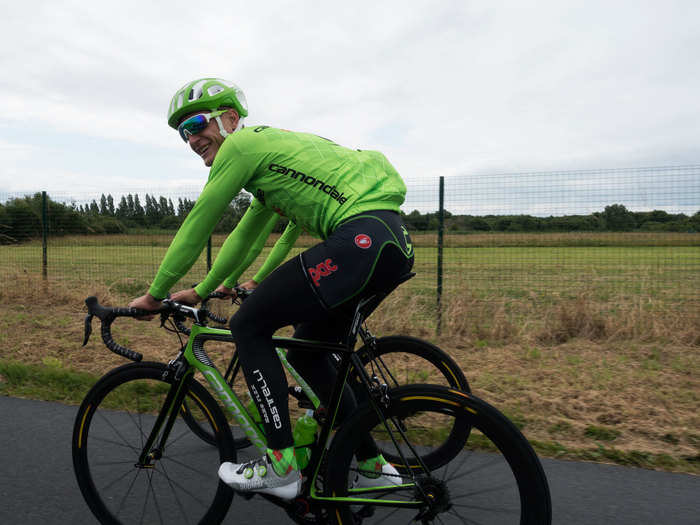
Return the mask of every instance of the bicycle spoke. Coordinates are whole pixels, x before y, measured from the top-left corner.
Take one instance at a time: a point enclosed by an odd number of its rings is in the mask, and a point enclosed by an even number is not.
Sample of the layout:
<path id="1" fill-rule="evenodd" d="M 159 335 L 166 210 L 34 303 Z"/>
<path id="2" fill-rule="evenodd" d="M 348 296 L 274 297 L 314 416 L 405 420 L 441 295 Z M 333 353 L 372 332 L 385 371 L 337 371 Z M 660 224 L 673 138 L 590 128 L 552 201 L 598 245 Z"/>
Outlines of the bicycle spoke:
<path id="1" fill-rule="evenodd" d="M 476 473 L 477 472 L 489 467 L 503 462 L 503 458 L 499 456 L 494 455 L 494 457 L 478 466 L 472 469 L 458 475 L 456 475 L 446 480 L 447 481 L 452 481 L 463 478 L 464 476 Z"/>
<path id="2" fill-rule="evenodd" d="M 136 428 L 139 432 L 141 443 L 141 448 L 143 448 L 144 440 L 147 436 L 143 430 L 142 414 L 137 405 L 138 422 L 136 421 L 132 412 L 128 411 L 126 412 Z M 138 401 L 137 404 L 138 406 Z"/>
<path id="3" fill-rule="evenodd" d="M 136 448 L 128 444 L 121 443 L 110 439 L 97 436 L 91 436 L 91 440 L 94 441 L 111 444 L 125 448 L 127 448 L 134 452 L 139 452 Z"/>
<path id="4" fill-rule="evenodd" d="M 459 471 L 469 458 L 471 456 L 471 452 L 467 453 L 463 452 L 459 454 L 461 458 L 458 465 L 454 468 L 454 472 L 459 472 Z M 448 481 L 452 479 L 447 477 L 448 467 L 451 465 L 448 463 L 445 467 L 445 471 L 442 478 L 442 481 Z"/>
<path id="5" fill-rule="evenodd" d="M 149 489 L 153 496 L 154 505 L 156 509 L 160 523 L 163 524 L 163 519 L 159 504 L 158 503 L 158 499 L 155 491 L 153 488 L 153 476 L 149 471 Z"/>
<path id="6" fill-rule="evenodd" d="M 377 525 L 378 525 L 397 513 L 397 512 L 401 509 L 397 507 L 382 518 L 374 523 Z"/>
<path id="7" fill-rule="evenodd" d="M 157 472 L 165 477 L 176 487 L 196 501 L 202 505 L 206 505 L 206 502 L 203 501 L 185 487 L 163 473 L 158 470 Z"/>
<path id="8" fill-rule="evenodd" d="M 151 491 L 147 488 L 146 493 L 146 498 L 144 499 L 144 503 L 142 508 L 141 515 L 140 524 L 143 524 L 143 520 L 145 515 L 147 506 Z M 149 481 L 148 487 L 151 487 L 150 482 L 150 478 Z"/>
<path id="9" fill-rule="evenodd" d="M 507 508 L 500 508 L 486 507 L 478 505 L 457 504 L 453 504 L 453 507 L 469 509 L 501 514 L 511 514 L 516 515 L 519 511 L 519 509 Z"/>
<path id="10" fill-rule="evenodd" d="M 477 490 L 457 496 L 452 496 L 451 500 L 457 500 L 484 494 L 491 493 L 496 491 L 500 491 L 509 487 L 513 487 L 513 483 L 504 483 L 504 484 L 490 488 L 479 490 Z"/>
<path id="11" fill-rule="evenodd" d="M 137 448 L 130 444 L 128 440 L 121 434 L 114 424 L 109 420 L 107 418 L 102 412 L 98 412 L 98 414 L 102 420 L 106 422 L 112 429 L 119 438 L 121 438 L 124 443 L 124 445 L 136 452 Z"/>
<path id="12" fill-rule="evenodd" d="M 111 482 L 101 488 L 101 491 L 107 491 L 118 482 L 125 478 L 126 477 L 132 472 L 134 472 L 134 468 L 131 468 Z M 138 470 L 135 471 L 136 473 L 134 479 L 131 484 L 132 486 L 133 484 L 135 479 L 138 474 Z"/>
<path id="13" fill-rule="evenodd" d="M 451 508 L 449 511 L 449 513 L 457 517 L 460 521 L 466 525 L 483 525 L 479 522 L 461 515 L 457 513 L 455 509 Z"/>
<path id="14" fill-rule="evenodd" d="M 207 471 L 199 470 L 195 469 L 195 468 L 180 461 L 176 460 L 171 456 L 167 456 L 162 458 L 162 460 L 168 460 L 178 465 L 202 476 L 206 478 L 210 478 L 211 473 Z"/>
<path id="15" fill-rule="evenodd" d="M 177 505 L 179 507 L 181 516 L 185 519 L 186 523 L 190 524 L 186 512 L 180 500 L 176 494 L 174 485 L 171 479 L 166 470 L 165 465 L 161 464 L 161 468 L 163 469 L 163 472 L 168 483 Z"/>
<path id="16" fill-rule="evenodd" d="M 135 472 L 127 491 L 122 498 L 118 507 L 116 515 L 119 516 L 121 509 L 122 509 L 127 498 L 131 492 L 132 489 L 138 476 L 139 470 L 135 471 Z"/>

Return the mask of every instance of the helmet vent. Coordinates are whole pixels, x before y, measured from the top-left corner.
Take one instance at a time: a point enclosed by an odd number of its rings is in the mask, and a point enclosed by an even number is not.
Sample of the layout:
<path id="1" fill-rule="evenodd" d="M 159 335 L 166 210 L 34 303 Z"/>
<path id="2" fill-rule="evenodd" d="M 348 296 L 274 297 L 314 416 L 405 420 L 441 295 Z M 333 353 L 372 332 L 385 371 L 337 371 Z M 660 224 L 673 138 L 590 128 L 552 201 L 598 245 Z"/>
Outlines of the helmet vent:
<path id="1" fill-rule="evenodd" d="M 203 86 L 209 79 L 202 79 L 193 86 L 190 92 L 189 97 L 189 101 L 197 100 L 201 98 L 203 93 Z"/>
<path id="2" fill-rule="evenodd" d="M 221 86 L 219 85 L 215 85 L 208 88 L 207 91 L 209 95 L 209 96 L 213 96 L 223 91 L 225 89 Z"/>

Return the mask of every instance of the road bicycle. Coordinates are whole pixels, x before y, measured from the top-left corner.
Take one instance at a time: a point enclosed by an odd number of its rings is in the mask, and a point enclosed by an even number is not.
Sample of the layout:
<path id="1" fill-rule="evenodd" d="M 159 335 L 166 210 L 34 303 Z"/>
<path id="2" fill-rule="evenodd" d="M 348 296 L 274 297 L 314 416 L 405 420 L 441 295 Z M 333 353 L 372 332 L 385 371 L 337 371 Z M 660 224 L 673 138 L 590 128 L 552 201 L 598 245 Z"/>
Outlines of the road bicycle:
<path id="1" fill-rule="evenodd" d="M 415 383 L 441 384 L 469 393 L 470 386 L 462 370 L 451 356 L 432 343 L 415 337 L 397 335 L 377 337 L 371 333 L 365 322 L 357 331 L 363 345 L 355 352 L 369 375 L 374 377 L 379 370 L 386 380 L 389 388 Z M 286 348 L 276 348 L 277 354 L 282 364 L 298 385 L 289 387 L 290 395 L 298 401 L 299 409 L 319 409 L 320 401 L 293 367 L 286 359 Z M 237 350 L 234 350 L 223 377 L 232 390 L 236 385 L 240 391 L 247 389 L 240 367 Z M 216 314 L 207 307 L 211 299 L 226 299 L 230 297 L 216 291 L 203 300 L 202 305 L 208 319 L 223 328 L 227 325 L 227 319 Z M 194 418 L 190 417 L 185 403 L 184 419 L 196 434 L 211 444 L 215 443 L 214 436 Z M 251 443 L 242 430 L 231 420 L 234 440 L 237 449 L 248 447 Z M 244 288 L 234 287 L 236 294 L 232 302 L 239 305 L 253 292 Z M 366 401 L 363 388 L 354 388 L 354 395 L 360 402 Z M 184 335 L 190 335 L 190 330 L 178 321 L 175 321 L 176 328 Z M 351 372 L 351 385 L 360 383 L 360 378 Z M 333 361 L 338 367 L 341 356 L 332 353 Z M 405 278 L 413 277 L 412 273 Z"/>
<path id="2" fill-rule="evenodd" d="M 551 503 L 546 477 L 537 456 L 519 430 L 497 410 L 471 394 L 446 386 L 419 384 L 391 388 L 379 368 L 370 376 L 354 349 L 361 324 L 378 297 L 374 296 L 360 300 L 344 345 L 275 337 L 276 347 L 340 355 L 339 371 L 329 402 L 312 412 L 319 425 L 314 442 L 298 445 L 311 451 L 309 463 L 302 471 L 304 481 L 300 496 L 291 501 L 259 495 L 284 509 L 290 518 L 300 524 L 354 524 L 366 521 L 389 523 L 490 523 L 551 524 Z M 110 324 L 119 316 L 138 317 L 151 313 L 129 308 L 103 308 L 94 297 L 87 299 L 86 343 L 90 335 L 92 317 L 100 318 L 102 339 L 109 349 L 134 361 L 106 373 L 87 394 L 77 413 L 72 440 L 74 468 L 81 492 L 94 515 L 103 523 L 221 523 L 230 506 L 235 493 L 215 475 L 221 461 L 237 462 L 237 451 L 222 404 L 255 447 L 257 457 L 267 448 L 264 434 L 203 349 L 207 341 L 231 341 L 231 332 L 206 326 L 206 311 L 165 300 L 159 314 L 164 325 L 168 319 L 193 319 L 187 343 L 170 363 L 141 362 L 141 355 L 113 341 Z M 360 473 L 354 453 L 369 433 L 390 458 L 401 477 L 390 485 L 359 489 L 355 482 Z M 359 386 L 366 391 L 366 402 L 341 422 L 337 417 L 342 392 L 352 374 L 359 376 Z M 185 418 L 193 418 L 215 438 L 213 447 L 192 430 Z M 193 376 L 200 371 L 222 405 Z"/>

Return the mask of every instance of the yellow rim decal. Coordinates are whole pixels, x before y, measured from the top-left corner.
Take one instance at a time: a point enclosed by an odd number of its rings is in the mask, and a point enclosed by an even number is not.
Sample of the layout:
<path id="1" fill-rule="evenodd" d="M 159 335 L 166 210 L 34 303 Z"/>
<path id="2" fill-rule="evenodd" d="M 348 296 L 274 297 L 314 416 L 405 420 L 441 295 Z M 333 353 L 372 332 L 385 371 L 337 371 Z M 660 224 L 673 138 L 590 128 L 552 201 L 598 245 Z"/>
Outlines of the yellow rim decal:
<path id="1" fill-rule="evenodd" d="M 452 393 L 459 395 L 468 399 L 471 397 L 467 394 L 463 392 L 456 390 L 450 389 L 449 391 Z"/>
<path id="2" fill-rule="evenodd" d="M 214 420 L 214 419 L 211 414 L 207 408 L 197 396 L 190 391 L 189 395 L 198 401 L 200 408 L 204 410 L 206 413 L 208 417 L 210 422 L 214 428 L 215 432 L 219 431 Z"/>
<path id="3" fill-rule="evenodd" d="M 443 362 L 442 364 L 445 366 L 454 380 L 455 384 L 459 384 L 459 382 L 456 377 L 455 375 L 449 367 Z"/>
<path id="4" fill-rule="evenodd" d="M 91 405 L 88 405 L 88 407 L 86 410 L 81 422 L 81 427 L 80 427 L 78 443 L 78 448 L 82 448 L 82 442 L 83 430 L 87 416 L 90 411 Z"/>
<path id="5" fill-rule="evenodd" d="M 451 401 L 434 397 L 424 396 L 411 396 L 409 397 L 401 398 L 402 401 L 409 400 L 429 400 L 436 401 L 449 404 L 456 406 L 460 406 L 459 403 L 458 403 Z"/>

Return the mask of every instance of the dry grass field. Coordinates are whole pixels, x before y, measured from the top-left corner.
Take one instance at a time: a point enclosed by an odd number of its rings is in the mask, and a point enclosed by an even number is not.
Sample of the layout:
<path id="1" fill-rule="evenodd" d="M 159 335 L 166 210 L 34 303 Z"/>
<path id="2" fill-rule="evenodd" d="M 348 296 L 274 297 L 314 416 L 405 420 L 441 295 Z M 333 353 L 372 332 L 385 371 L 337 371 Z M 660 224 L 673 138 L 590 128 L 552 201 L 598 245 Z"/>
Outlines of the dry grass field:
<path id="1" fill-rule="evenodd" d="M 447 249 L 441 335 L 435 332 L 434 248 L 417 248 L 417 278 L 407 283 L 385 302 L 370 320 L 370 327 L 376 335 L 407 334 L 431 340 L 450 353 L 463 369 L 475 393 L 499 408 L 518 424 L 540 453 L 560 457 L 611 462 L 700 473 L 700 248 L 691 241 L 682 246 L 641 245 L 637 239 L 629 246 L 571 246 L 564 248 L 507 245 L 482 239 L 478 246 Z M 125 361 L 106 350 L 95 335 L 87 348 L 81 348 L 85 296 L 97 295 L 103 304 L 122 305 L 143 291 L 165 246 L 131 248 L 116 242 L 110 246 L 99 245 L 72 247 L 63 258 L 55 249 L 49 281 L 42 281 L 34 263 L 18 273 L 10 268 L 14 256 L 4 247 L 0 247 L 0 269 L 5 285 L 0 290 L 0 363 L 15 362 L 99 374 Z M 178 348 L 177 339 L 151 323 L 123 320 L 114 327 L 117 340 L 143 353 L 147 360 L 171 359 Z M 232 350 L 224 345 L 209 349 L 216 362 L 223 363 Z M 117 268 L 131 277 L 109 278 Z"/>

